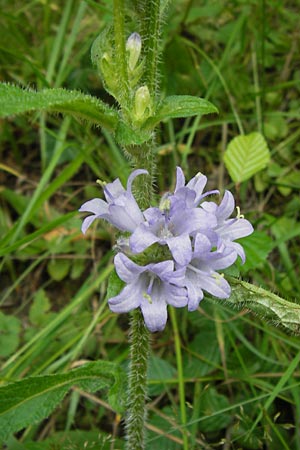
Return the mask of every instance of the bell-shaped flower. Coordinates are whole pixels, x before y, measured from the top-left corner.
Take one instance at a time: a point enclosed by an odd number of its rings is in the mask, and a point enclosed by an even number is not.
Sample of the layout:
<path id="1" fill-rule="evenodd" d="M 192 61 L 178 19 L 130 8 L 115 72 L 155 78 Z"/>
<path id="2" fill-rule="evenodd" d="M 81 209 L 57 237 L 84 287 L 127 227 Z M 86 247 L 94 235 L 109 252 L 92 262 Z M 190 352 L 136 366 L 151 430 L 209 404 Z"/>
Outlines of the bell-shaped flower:
<path id="1" fill-rule="evenodd" d="M 133 253 L 139 253 L 143 251 L 148 247 L 155 243 L 162 245 L 167 245 L 174 259 L 179 265 L 183 266 L 190 261 L 192 253 L 192 248 L 190 235 L 197 230 L 202 230 L 211 229 L 217 225 L 216 219 L 214 215 L 199 208 L 189 208 L 183 199 L 177 199 L 173 198 L 172 201 L 168 198 L 163 199 L 159 208 L 152 207 L 146 210 L 144 214 L 146 222 L 139 225 L 135 230 L 130 238 L 130 247 Z"/>
<path id="2" fill-rule="evenodd" d="M 185 200 L 187 207 L 197 207 L 200 203 L 206 196 L 218 193 L 220 192 L 216 190 L 209 191 L 203 194 L 203 191 L 206 185 L 207 181 L 207 177 L 199 172 L 185 185 L 185 177 L 183 172 L 181 168 L 177 166 L 176 171 L 176 183 L 174 193 L 170 198 L 174 197 L 179 199 Z"/>
<path id="3" fill-rule="evenodd" d="M 183 307 L 187 305 L 187 299 L 186 290 L 183 286 L 184 274 L 184 268 L 174 271 L 174 262 L 169 260 L 157 263 L 153 263 L 143 266 L 139 266 L 122 253 L 118 253 L 114 259 L 115 267 L 118 275 L 126 284 L 120 294 L 108 300 L 109 306 L 112 311 L 118 313 L 125 313 L 139 307 L 141 309 L 147 328 L 152 332 L 164 330 L 167 320 L 167 304 L 171 305 L 175 307 Z"/>
<path id="4" fill-rule="evenodd" d="M 95 219 L 105 219 L 121 231 L 126 231 L 133 232 L 138 225 L 145 221 L 143 214 L 138 205 L 131 191 L 133 179 L 142 174 L 148 174 L 147 170 L 139 169 L 132 172 L 127 181 L 127 189 L 125 190 L 118 178 L 114 182 L 104 185 L 104 194 L 107 201 L 97 198 L 93 199 L 84 203 L 79 210 L 81 212 L 89 212 L 94 214 L 85 218 L 82 225 L 82 232 L 85 233 Z"/>
<path id="5" fill-rule="evenodd" d="M 231 248 L 222 248 L 216 251 L 212 251 L 212 242 L 204 235 L 199 232 L 196 236 L 194 244 L 194 248 L 191 260 L 186 267 L 186 271 L 184 283 L 187 289 L 188 297 L 188 310 L 193 311 L 197 308 L 204 295 L 203 290 L 218 298 L 229 298 L 231 291 L 230 286 L 223 276 L 223 275 L 217 272 L 217 270 L 224 269 L 232 265 L 235 261 L 237 256 L 235 251 Z"/>
<path id="6" fill-rule="evenodd" d="M 250 222 L 241 215 L 240 216 L 238 208 L 238 214 L 236 218 L 230 218 L 235 208 L 235 203 L 234 198 L 230 191 L 225 191 L 222 201 L 221 200 L 220 206 L 213 202 L 204 202 L 200 205 L 204 210 L 213 214 L 214 214 L 217 220 L 217 224 L 214 229 L 215 235 L 215 240 L 214 244 L 218 247 L 223 246 L 233 249 L 241 258 L 243 263 L 245 262 L 245 253 L 243 247 L 238 243 L 232 241 L 249 235 L 253 232 L 253 228 Z"/>

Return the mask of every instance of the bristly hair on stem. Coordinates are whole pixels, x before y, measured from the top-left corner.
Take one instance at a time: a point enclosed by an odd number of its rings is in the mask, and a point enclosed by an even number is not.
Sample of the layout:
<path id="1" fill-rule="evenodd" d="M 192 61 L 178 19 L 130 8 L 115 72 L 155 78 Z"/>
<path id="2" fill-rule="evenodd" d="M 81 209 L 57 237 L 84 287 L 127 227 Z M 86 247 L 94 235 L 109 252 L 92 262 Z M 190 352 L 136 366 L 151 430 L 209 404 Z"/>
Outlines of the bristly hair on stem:
<path id="1" fill-rule="evenodd" d="M 147 371 L 150 346 L 150 333 L 146 327 L 140 310 L 137 309 L 132 312 L 130 338 L 130 360 L 129 377 L 128 400 L 128 413 L 126 423 L 126 450 L 143 450 L 145 447 L 145 427 L 146 415 L 147 379 Z"/>

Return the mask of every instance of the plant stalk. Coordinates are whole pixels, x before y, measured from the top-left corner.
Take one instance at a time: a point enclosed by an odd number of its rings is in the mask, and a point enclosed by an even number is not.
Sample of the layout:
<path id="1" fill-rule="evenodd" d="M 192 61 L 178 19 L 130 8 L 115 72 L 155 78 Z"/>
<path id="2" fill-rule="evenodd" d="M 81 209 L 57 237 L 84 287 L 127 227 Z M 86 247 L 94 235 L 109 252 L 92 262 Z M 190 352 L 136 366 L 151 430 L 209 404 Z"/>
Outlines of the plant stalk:
<path id="1" fill-rule="evenodd" d="M 130 368 L 129 377 L 128 400 L 128 407 L 126 427 L 126 436 L 127 440 L 126 445 L 126 450 L 143 450 L 145 447 L 145 432 L 146 410 L 147 384 L 147 370 L 150 345 L 150 334 L 145 325 L 140 309 L 136 309 L 132 313 L 130 337 Z"/>

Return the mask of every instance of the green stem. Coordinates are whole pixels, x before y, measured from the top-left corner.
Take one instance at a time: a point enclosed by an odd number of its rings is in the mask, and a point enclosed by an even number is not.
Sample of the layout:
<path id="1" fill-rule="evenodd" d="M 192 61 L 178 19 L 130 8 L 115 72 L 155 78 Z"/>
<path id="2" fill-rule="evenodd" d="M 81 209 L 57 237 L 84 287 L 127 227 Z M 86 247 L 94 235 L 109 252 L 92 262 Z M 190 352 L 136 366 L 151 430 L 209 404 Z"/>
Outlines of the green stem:
<path id="1" fill-rule="evenodd" d="M 125 13 L 124 0 L 114 0 L 113 15 L 114 13 L 114 30 L 115 50 L 115 54 L 116 64 L 118 68 L 119 79 L 120 86 L 120 90 L 123 96 L 122 107 L 123 105 L 123 100 L 125 105 L 128 105 L 129 94 L 128 83 L 127 59 L 126 56 L 125 29 Z"/>
<path id="2" fill-rule="evenodd" d="M 133 311 L 132 315 L 130 335 L 130 342 L 131 346 L 128 397 L 128 406 L 126 426 L 127 450 L 140 450 L 144 449 L 145 441 L 146 400 L 147 394 L 147 374 L 148 360 L 150 347 L 149 332 L 145 325 L 140 309 Z M 148 142 L 130 149 L 132 155 L 135 168 L 143 168 L 149 171 L 149 175 L 137 177 L 134 184 L 134 193 L 142 209 L 149 207 L 153 193 L 153 175 L 154 171 L 153 142 Z"/>
<path id="3" fill-rule="evenodd" d="M 147 369 L 150 345 L 149 332 L 145 325 L 142 315 L 138 308 L 132 312 L 130 341 L 131 345 L 131 353 L 128 396 L 128 406 L 126 428 L 127 436 L 126 450 L 143 450 L 145 447 L 145 432 L 146 410 L 147 382 Z"/>
<path id="4" fill-rule="evenodd" d="M 142 9 L 143 13 L 143 26 L 142 31 L 145 44 L 145 49 L 144 51 L 146 59 L 145 64 L 146 71 L 145 76 L 146 83 L 153 99 L 157 93 L 158 85 L 158 61 L 161 23 L 160 10 L 160 0 L 146 0 Z"/>
<path id="5" fill-rule="evenodd" d="M 188 437 L 186 428 L 187 420 L 186 410 L 185 395 L 185 389 L 183 369 L 181 349 L 181 344 L 178 326 L 176 317 L 176 313 L 174 308 L 170 307 L 169 310 L 174 334 L 176 359 L 177 363 L 178 379 L 179 393 L 180 403 L 181 423 L 183 427 L 182 431 L 183 435 L 183 450 L 189 450 Z"/>
<path id="6" fill-rule="evenodd" d="M 151 204 L 153 196 L 153 187 L 154 175 L 156 167 L 154 153 L 153 149 L 155 144 L 154 141 L 148 141 L 141 145 L 137 146 L 131 147 L 130 151 L 135 168 L 146 169 L 150 175 L 141 176 L 136 178 L 134 185 L 134 194 L 139 204 L 142 209 L 148 208 Z"/>

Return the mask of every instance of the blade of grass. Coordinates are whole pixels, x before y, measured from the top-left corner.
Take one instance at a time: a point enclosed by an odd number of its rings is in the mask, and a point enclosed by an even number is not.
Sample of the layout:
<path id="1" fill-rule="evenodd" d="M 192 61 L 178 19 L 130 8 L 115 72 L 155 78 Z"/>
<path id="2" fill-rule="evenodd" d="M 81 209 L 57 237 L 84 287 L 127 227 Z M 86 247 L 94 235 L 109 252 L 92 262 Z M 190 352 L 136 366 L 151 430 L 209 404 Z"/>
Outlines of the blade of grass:
<path id="1" fill-rule="evenodd" d="M 183 442 L 183 449 L 188 450 L 189 448 L 188 437 L 186 428 L 187 420 L 186 408 L 185 391 L 185 382 L 184 378 L 182 361 L 181 346 L 181 341 L 177 322 L 176 313 L 173 307 L 170 307 L 169 310 L 172 324 L 174 340 L 175 340 L 175 349 L 177 366 L 178 376 L 178 383 L 180 403 L 181 422 L 182 426 Z"/>

